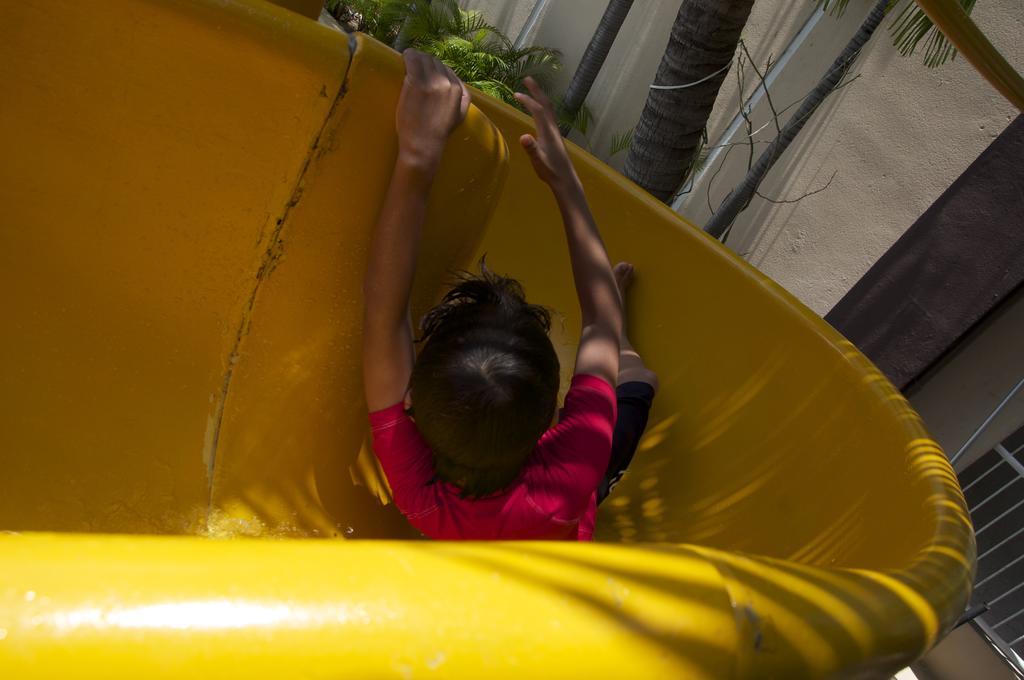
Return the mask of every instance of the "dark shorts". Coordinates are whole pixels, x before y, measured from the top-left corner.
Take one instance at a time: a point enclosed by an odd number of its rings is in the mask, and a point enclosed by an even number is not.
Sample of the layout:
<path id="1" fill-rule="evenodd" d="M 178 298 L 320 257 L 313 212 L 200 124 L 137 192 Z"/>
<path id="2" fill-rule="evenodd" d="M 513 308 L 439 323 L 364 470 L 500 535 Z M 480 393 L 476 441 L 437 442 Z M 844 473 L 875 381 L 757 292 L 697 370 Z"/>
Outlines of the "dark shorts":
<path id="1" fill-rule="evenodd" d="M 598 503 L 602 502 L 621 479 L 633 458 L 648 421 L 649 414 L 655 393 L 652 386 L 643 382 L 628 382 L 617 386 L 617 419 L 615 427 L 610 461 L 604 478 L 598 489 Z"/>

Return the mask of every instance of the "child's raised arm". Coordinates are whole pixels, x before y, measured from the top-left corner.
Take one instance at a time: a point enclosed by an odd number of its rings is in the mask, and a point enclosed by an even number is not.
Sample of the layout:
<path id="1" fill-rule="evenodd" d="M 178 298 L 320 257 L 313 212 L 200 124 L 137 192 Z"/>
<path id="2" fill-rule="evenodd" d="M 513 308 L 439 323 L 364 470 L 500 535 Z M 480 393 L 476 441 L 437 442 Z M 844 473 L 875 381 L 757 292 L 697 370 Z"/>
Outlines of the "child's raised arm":
<path id="1" fill-rule="evenodd" d="M 576 289 L 582 315 L 582 332 L 574 372 L 598 376 L 616 386 L 619 360 L 619 338 L 622 325 L 621 301 L 606 251 L 593 219 L 580 182 L 569 158 L 559 131 L 552 105 L 531 77 L 524 80 L 529 94 L 517 93 L 516 98 L 533 116 L 537 131 L 536 137 L 526 134 L 519 140 L 529 155 L 538 176 L 550 186 L 559 207 L 565 228 Z"/>
<path id="2" fill-rule="evenodd" d="M 405 50 L 406 73 L 396 113 L 396 125 L 399 142 L 399 151 L 390 184 L 374 230 L 364 284 L 363 362 L 365 394 L 369 411 L 384 409 L 403 400 L 415 360 L 408 306 L 429 192 L 449 135 L 465 117 L 469 104 L 469 91 L 450 69 L 434 58 L 414 50 Z"/>

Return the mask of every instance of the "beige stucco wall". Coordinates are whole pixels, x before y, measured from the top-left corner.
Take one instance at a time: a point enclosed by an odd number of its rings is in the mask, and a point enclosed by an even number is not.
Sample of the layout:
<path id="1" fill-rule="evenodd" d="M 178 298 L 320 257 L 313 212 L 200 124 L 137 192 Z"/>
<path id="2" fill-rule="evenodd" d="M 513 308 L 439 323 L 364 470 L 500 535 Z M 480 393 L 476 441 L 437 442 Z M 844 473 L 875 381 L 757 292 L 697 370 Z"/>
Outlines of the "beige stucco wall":
<path id="1" fill-rule="evenodd" d="M 763 185 L 763 194 L 786 200 L 823 186 L 835 172 L 831 188 L 794 204 L 775 205 L 759 199 L 737 221 L 730 244 L 753 264 L 786 287 L 817 312 L 825 314 L 896 239 L 1011 121 L 1016 112 L 961 58 L 936 70 L 925 69 L 919 58 L 901 58 L 893 48 L 887 31 L 880 31 L 870 42 L 855 69 L 861 78 L 835 95 L 815 116 Z M 860 22 L 871 3 L 854 0 L 843 19 L 823 18 L 808 49 L 818 57 L 795 60 L 779 83 L 800 83 L 797 93 L 807 92 Z M 1023 5 L 1019 0 L 992 0 L 977 3 L 976 20 L 1015 66 L 1024 70 Z M 711 189 L 711 205 L 716 205 L 745 171 L 745 160 L 737 149 Z M 709 216 L 706 173 L 689 199 L 680 206 L 681 212 L 700 224 Z M 772 0 L 759 0 L 758 10 L 789 4 Z"/>
<path id="2" fill-rule="evenodd" d="M 825 313 L 1017 114 L 962 58 L 933 71 L 924 67 L 919 58 L 900 58 L 884 28 L 877 33 L 854 70 L 861 76 L 824 105 L 762 186 L 766 196 L 787 200 L 823 186 L 836 173 L 829 189 L 796 203 L 777 205 L 758 200 L 738 219 L 729 245 L 819 313 Z M 635 3 L 587 103 L 597 118 L 586 142 L 596 155 L 607 159 L 611 138 L 635 125 L 667 40 L 680 0 L 647 0 Z M 873 2 L 853 0 L 843 18 L 821 17 L 772 86 L 773 98 L 780 109 L 807 93 L 855 31 Z M 550 0 L 531 42 L 562 49 L 566 66 L 556 83 L 566 85 L 607 3 L 602 0 Z M 757 0 L 744 37 L 762 67 L 770 54 L 777 60 L 813 13 L 811 0 Z M 1016 68 L 1024 69 L 1024 0 L 981 0 L 974 11 L 975 19 Z M 746 170 L 746 149 L 734 148 L 722 169 L 712 162 L 697 179 L 693 191 L 676 205 L 681 213 L 700 225 Z M 480 9 L 514 38 L 533 5 L 532 0 L 464 0 L 463 5 Z M 735 72 L 729 74 L 709 124 L 710 139 L 728 142 L 743 141 L 741 136 L 720 139 L 740 109 Z M 752 112 L 757 125 L 770 121 L 764 102 Z M 774 128 L 769 126 L 757 139 L 770 140 Z M 620 167 L 625 153 L 609 160 Z M 748 78 L 748 94 L 757 84 Z M 709 193 L 707 184 L 718 170 Z"/>

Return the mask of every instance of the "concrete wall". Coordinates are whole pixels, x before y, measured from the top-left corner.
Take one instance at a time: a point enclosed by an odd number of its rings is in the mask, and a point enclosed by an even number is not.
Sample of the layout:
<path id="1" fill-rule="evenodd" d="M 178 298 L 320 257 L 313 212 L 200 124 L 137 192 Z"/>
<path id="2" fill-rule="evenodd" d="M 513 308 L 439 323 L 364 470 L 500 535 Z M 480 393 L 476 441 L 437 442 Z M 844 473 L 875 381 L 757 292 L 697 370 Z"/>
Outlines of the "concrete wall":
<path id="1" fill-rule="evenodd" d="M 919 680 L 1014 680 L 1018 677 L 1010 666 L 984 638 L 970 625 L 963 625 L 952 632 L 919 661 L 912 666 L 914 676 Z"/>
<path id="2" fill-rule="evenodd" d="M 938 69 L 928 70 L 918 58 L 902 58 L 891 45 L 887 21 L 869 44 L 854 70 L 861 76 L 824 105 L 764 183 L 763 192 L 771 198 L 788 200 L 824 186 L 835 172 L 830 188 L 796 203 L 774 204 L 759 199 L 738 219 L 729 245 L 819 313 L 825 313 L 893 242 L 1017 114 L 962 58 Z M 798 100 L 811 89 L 867 14 L 871 0 L 853 0 L 841 19 L 817 14 L 811 1 L 757 0 L 744 36 L 760 68 L 771 54 L 777 62 L 802 29 L 806 29 L 790 60 L 772 74 L 771 92 L 778 109 Z M 610 140 L 635 125 L 666 43 L 680 0 L 649 0 L 635 3 L 588 101 L 597 119 L 586 140 L 594 154 L 607 160 Z M 599 0 L 551 0 L 530 42 L 562 49 L 565 65 L 557 85 L 566 85 L 607 3 Z M 678 211 L 700 225 L 746 171 L 746 148 L 725 146 L 696 179 L 692 191 L 677 203 Z M 975 19 L 1015 67 L 1024 71 L 1024 4 L 1019 0 L 984 0 L 975 8 Z M 742 142 L 746 133 L 735 125 L 741 99 L 735 71 L 730 73 L 708 126 L 712 145 Z M 464 0 L 466 6 L 480 9 L 514 38 L 532 7 L 533 1 L 495 0 Z M 764 100 L 751 113 L 757 127 L 771 120 Z M 757 90 L 757 83 L 748 69 L 744 95 Z M 773 125 L 755 137 L 762 142 L 772 139 Z M 625 153 L 609 160 L 620 167 Z"/>
<path id="3" fill-rule="evenodd" d="M 997 314 L 978 329 L 914 388 L 908 399 L 926 422 L 932 436 L 939 442 L 950 456 L 956 453 L 1024 375 L 1024 352 L 1020 351 L 1024 334 L 1024 289 L 1019 291 L 999 309 Z M 961 470 L 1008 436 L 1024 423 L 1024 390 L 1021 390 L 1004 408 L 966 451 L 955 467 Z"/>

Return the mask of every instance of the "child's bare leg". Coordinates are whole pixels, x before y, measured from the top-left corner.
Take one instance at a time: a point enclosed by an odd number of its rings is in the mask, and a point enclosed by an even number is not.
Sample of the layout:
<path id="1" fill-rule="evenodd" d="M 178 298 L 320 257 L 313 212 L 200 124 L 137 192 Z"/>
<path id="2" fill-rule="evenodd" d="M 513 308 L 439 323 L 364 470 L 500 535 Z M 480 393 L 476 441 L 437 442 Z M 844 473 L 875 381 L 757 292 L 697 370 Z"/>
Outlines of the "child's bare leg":
<path id="1" fill-rule="evenodd" d="M 612 269 L 619 289 L 623 312 L 623 323 L 620 338 L 620 348 L 618 382 L 620 385 L 629 382 L 641 382 L 649 384 L 657 391 L 658 385 L 657 375 L 646 366 L 640 356 L 633 347 L 628 337 L 625 319 L 626 301 L 628 290 L 632 282 L 634 271 L 633 265 L 627 262 L 620 262 Z"/>
<path id="2" fill-rule="evenodd" d="M 626 472 L 636 452 L 647 423 L 658 382 L 656 374 L 648 368 L 632 346 L 623 323 L 620 335 L 620 348 L 618 386 L 616 392 L 618 416 L 614 431 L 611 455 L 605 476 L 598 489 L 598 503 L 602 502 Z M 621 298 L 624 304 L 634 272 L 632 264 L 623 262 L 612 268 Z"/>

